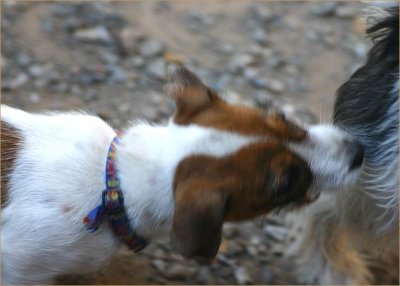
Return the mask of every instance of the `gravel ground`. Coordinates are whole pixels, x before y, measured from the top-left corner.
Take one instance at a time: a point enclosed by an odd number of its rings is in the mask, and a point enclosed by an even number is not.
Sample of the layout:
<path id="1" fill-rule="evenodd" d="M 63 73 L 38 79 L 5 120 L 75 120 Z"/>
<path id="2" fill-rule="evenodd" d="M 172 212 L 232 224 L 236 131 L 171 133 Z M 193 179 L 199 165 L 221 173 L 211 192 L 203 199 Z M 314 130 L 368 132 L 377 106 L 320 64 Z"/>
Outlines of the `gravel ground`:
<path id="1" fill-rule="evenodd" d="M 108 121 L 116 128 L 123 128 L 130 119 L 142 118 L 163 124 L 173 112 L 175 104 L 163 94 L 166 62 L 183 62 L 229 101 L 265 108 L 276 107 L 297 119 L 307 123 L 328 122 L 331 116 L 335 91 L 354 70 L 364 61 L 370 42 L 363 37 L 362 13 L 363 3 L 327 2 L 319 3 L 297 2 L 242 2 L 236 1 L 205 4 L 201 1 L 179 2 L 97 2 L 87 3 L 2 1 L 2 50 L 1 56 L 2 78 L 1 84 L 2 102 L 31 111 L 83 109 Z M 217 259 L 210 265 L 199 265 L 192 261 L 184 260 L 170 248 L 168 238 L 157 240 L 141 253 L 133 254 L 123 248 L 105 270 L 88 276 L 63 276 L 56 281 L 60 284 L 269 284 L 301 283 L 301 277 L 292 277 L 290 261 L 283 254 L 296 240 L 296 235 L 301 229 L 293 231 L 286 215 L 282 213 L 260 218 L 247 223 L 225 225 L 223 242 Z"/>

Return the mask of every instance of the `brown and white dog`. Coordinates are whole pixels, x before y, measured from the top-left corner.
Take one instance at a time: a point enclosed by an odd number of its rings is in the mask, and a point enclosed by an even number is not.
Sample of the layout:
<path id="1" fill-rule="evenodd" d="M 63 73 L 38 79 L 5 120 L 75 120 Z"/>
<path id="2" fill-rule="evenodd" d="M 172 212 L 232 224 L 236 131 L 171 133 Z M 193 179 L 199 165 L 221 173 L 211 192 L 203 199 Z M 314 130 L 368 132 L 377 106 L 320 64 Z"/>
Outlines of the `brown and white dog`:
<path id="1" fill-rule="evenodd" d="M 361 165 L 359 145 L 355 143 L 343 132 L 332 126 L 298 126 L 276 112 L 267 112 L 247 107 L 231 105 L 222 100 L 193 74 L 182 67 L 170 71 L 166 92 L 176 101 L 176 113 L 165 127 L 138 121 L 125 130 L 116 149 L 116 163 L 125 200 L 124 204 L 131 224 L 140 236 L 150 239 L 161 233 L 172 232 L 172 241 L 180 253 L 187 257 L 213 258 L 217 253 L 221 239 L 222 222 L 249 219 L 277 208 L 304 204 L 316 198 L 320 189 L 335 189 L 353 183 Z M 110 143 L 116 134 L 113 129 L 99 118 L 82 113 L 62 113 L 32 114 L 2 105 L 1 120 L 2 230 L 1 234 L 2 254 L 2 279 L 4 284 L 50 283 L 56 274 L 93 272 L 110 260 L 122 242 L 104 224 L 94 233 L 88 232 L 82 222 L 82 218 L 101 201 L 101 193 L 104 188 L 105 162 Z"/>

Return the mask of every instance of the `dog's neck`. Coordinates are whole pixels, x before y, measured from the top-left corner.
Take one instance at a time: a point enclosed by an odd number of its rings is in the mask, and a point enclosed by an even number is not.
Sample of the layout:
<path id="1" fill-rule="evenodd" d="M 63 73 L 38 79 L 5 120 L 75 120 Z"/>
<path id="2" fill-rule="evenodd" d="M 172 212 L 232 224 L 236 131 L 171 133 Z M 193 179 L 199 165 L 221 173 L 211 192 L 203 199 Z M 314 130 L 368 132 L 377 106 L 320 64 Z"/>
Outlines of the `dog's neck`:
<path id="1" fill-rule="evenodd" d="M 116 149 L 117 158 L 116 160 L 127 212 L 133 227 L 138 234 L 146 238 L 151 238 L 170 229 L 174 211 L 173 182 L 176 167 L 182 159 L 194 154 L 204 154 L 218 157 L 227 155 L 258 139 L 229 132 L 225 132 L 210 128 L 206 128 L 194 125 L 184 126 L 174 124 L 172 120 L 165 126 L 153 125 L 146 123 L 135 124 L 125 131 Z"/>

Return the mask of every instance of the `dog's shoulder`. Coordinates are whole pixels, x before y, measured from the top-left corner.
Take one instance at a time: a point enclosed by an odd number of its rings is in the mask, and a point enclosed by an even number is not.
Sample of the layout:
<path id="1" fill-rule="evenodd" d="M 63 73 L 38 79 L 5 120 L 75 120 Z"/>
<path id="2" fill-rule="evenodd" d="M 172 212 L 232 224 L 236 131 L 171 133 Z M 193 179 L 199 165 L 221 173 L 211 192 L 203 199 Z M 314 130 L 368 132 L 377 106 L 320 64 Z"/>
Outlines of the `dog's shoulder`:
<path id="1" fill-rule="evenodd" d="M 34 196 L 35 192 L 44 196 L 43 189 L 53 193 L 69 188 L 79 189 L 79 185 L 87 185 L 89 181 L 94 179 L 89 176 L 97 173 L 97 165 L 102 165 L 107 148 L 115 134 L 114 130 L 103 120 L 95 116 L 81 112 L 62 112 L 30 113 L 10 107 L 1 105 L 1 159 L 2 191 L 2 205 L 10 197 L 15 197 L 17 190 L 26 190 L 23 185 L 29 185 L 30 195 Z M 86 173 L 84 177 L 81 172 Z"/>
<path id="2" fill-rule="evenodd" d="M 22 110 L 10 107 L 5 105 L 1 105 L 1 122 L 7 124 L 15 130 L 24 138 L 33 143 L 33 141 L 44 141 L 48 143 L 59 141 L 65 144 L 69 144 L 77 140 L 81 142 L 94 137 L 96 142 L 98 137 L 106 137 L 108 142 L 110 136 L 114 136 L 116 132 L 104 121 L 98 117 L 82 111 L 62 112 L 57 111 L 38 113 L 29 113 Z"/>

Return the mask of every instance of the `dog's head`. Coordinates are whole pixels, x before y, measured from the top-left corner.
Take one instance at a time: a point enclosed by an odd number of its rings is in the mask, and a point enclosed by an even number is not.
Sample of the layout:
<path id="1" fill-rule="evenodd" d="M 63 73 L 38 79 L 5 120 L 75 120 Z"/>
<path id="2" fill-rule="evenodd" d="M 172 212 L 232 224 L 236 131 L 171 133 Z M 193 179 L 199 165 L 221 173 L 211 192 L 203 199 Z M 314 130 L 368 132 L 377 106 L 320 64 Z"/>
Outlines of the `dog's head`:
<path id="1" fill-rule="evenodd" d="M 352 181 L 362 159 L 358 146 L 337 129 L 328 126 L 302 127 L 286 119 L 283 115 L 273 111 L 269 112 L 253 108 L 228 104 L 192 73 L 183 67 L 179 67 L 170 71 L 166 92 L 176 101 L 176 112 L 171 122 L 183 129 L 196 127 L 213 131 L 211 138 L 204 140 L 204 144 L 213 144 L 217 150 L 214 155 L 195 153 L 182 159 L 176 169 L 173 183 L 175 203 L 172 231 L 173 242 L 181 253 L 187 257 L 213 258 L 217 253 L 221 240 L 222 225 L 224 221 L 237 221 L 252 218 L 280 207 L 302 205 L 315 199 L 321 189 L 331 189 Z M 227 143 L 226 136 L 230 138 Z"/>

